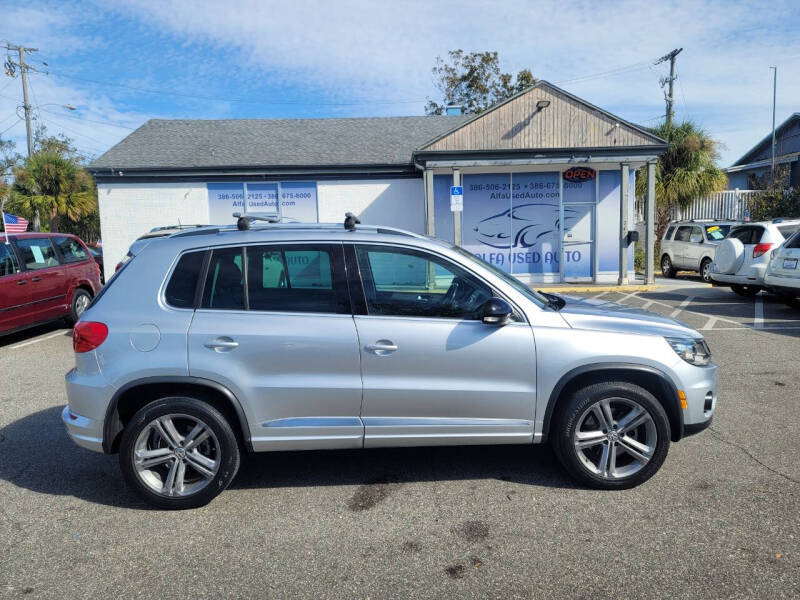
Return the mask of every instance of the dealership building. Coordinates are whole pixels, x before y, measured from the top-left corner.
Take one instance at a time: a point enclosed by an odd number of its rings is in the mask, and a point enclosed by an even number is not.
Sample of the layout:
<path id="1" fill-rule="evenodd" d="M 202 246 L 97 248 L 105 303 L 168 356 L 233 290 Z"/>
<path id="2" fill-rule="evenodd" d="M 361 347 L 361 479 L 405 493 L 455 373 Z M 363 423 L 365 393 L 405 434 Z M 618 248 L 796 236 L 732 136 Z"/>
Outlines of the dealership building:
<path id="1" fill-rule="evenodd" d="M 633 276 L 633 226 L 635 172 L 645 166 L 653 176 L 656 158 L 666 149 L 665 141 L 542 80 L 479 115 L 455 115 L 372 118 L 193 120 L 150 120 L 92 163 L 90 170 L 97 180 L 106 270 L 112 269 L 137 237 L 154 227 L 178 224 L 234 224 L 233 212 L 277 212 L 288 220 L 307 222 L 342 222 L 346 211 L 359 215 L 361 222 L 396 227 L 452 241 L 524 281 L 534 283 L 583 282 L 627 283 Z M 648 278 L 652 278 L 655 189 L 650 184 L 646 199 L 645 245 L 648 251 Z"/>

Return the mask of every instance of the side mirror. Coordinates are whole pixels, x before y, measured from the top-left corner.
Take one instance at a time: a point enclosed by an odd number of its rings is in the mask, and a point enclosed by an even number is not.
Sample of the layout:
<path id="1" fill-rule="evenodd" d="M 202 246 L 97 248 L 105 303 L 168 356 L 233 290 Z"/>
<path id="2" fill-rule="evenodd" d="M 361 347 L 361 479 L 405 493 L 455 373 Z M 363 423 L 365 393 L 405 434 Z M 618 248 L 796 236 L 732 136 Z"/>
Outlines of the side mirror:
<path id="1" fill-rule="evenodd" d="M 509 319 L 513 311 L 511 307 L 504 299 L 493 297 L 485 302 L 482 309 L 482 320 L 484 324 L 493 325 L 504 325 Z"/>

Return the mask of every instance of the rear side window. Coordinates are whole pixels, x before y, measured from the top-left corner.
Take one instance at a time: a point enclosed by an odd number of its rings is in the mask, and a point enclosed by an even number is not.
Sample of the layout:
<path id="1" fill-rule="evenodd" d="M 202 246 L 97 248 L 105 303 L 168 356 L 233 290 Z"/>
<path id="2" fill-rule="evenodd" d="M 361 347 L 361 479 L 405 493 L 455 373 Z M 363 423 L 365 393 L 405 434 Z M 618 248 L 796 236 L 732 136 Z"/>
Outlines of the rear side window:
<path id="1" fill-rule="evenodd" d="M 235 310 L 241 310 L 245 309 L 244 296 L 243 265 L 243 249 L 239 248 L 225 248 L 213 250 L 204 287 L 204 291 L 201 306 L 206 309 Z"/>
<path id="2" fill-rule="evenodd" d="M 165 299 L 168 304 L 177 308 L 193 308 L 196 289 L 206 251 L 198 251 L 184 254 L 179 260 L 165 291 Z"/>
<path id="3" fill-rule="evenodd" d="M 670 226 L 667 230 L 664 237 L 665 240 L 669 240 L 673 237 L 672 236 L 675 229 L 675 226 Z"/>
<path id="4" fill-rule="evenodd" d="M 4 243 L 0 245 L 0 277 L 11 275 L 17 273 L 19 269 L 17 263 L 13 250 L 10 245 Z"/>
<path id="5" fill-rule="evenodd" d="M 249 310 L 295 312 L 349 313 L 350 309 L 343 278 L 336 277 L 337 257 L 333 255 L 338 252 L 341 265 L 341 247 L 326 245 L 271 245 L 267 246 L 248 246 L 246 250 Z"/>
<path id="6" fill-rule="evenodd" d="M 55 252 L 48 238 L 28 238 L 24 239 L 18 239 L 16 243 L 21 253 L 23 262 L 28 270 L 37 270 L 59 265 Z"/>
<path id="7" fill-rule="evenodd" d="M 54 244 L 58 247 L 62 257 L 62 262 L 67 263 L 71 263 L 83 261 L 87 259 L 87 253 L 83 246 L 74 238 L 66 237 L 57 237 L 53 239 Z"/>
<path id="8" fill-rule="evenodd" d="M 730 230 L 730 225 L 712 225 L 705 228 L 707 237 L 709 240 L 718 241 L 724 239 Z"/>
<path id="9" fill-rule="evenodd" d="M 754 244 L 758 244 L 760 241 L 764 231 L 764 227 L 744 227 L 735 229 L 730 233 L 729 237 L 739 239 L 743 245 Z"/>
<path id="10" fill-rule="evenodd" d="M 689 242 L 691 236 L 692 230 L 692 226 L 680 226 L 677 230 L 675 237 L 675 241 L 685 242 Z"/>

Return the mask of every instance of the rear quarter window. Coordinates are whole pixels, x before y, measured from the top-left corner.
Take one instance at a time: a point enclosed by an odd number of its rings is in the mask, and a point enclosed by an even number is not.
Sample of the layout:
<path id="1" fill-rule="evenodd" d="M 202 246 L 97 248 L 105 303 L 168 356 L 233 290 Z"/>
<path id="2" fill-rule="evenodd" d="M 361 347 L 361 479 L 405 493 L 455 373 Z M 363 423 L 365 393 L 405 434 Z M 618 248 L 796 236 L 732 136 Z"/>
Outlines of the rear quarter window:
<path id="1" fill-rule="evenodd" d="M 57 248 L 58 248 L 64 263 L 73 263 L 86 260 L 88 255 L 86 250 L 76 238 L 66 237 L 56 237 L 52 240 Z"/>
<path id="2" fill-rule="evenodd" d="M 665 234 L 663 239 L 666 241 L 666 240 L 670 240 L 675 229 L 675 226 L 670 226 L 667 230 Z"/>
<path id="3" fill-rule="evenodd" d="M 195 296 L 206 252 L 202 251 L 184 253 L 180 258 L 170 278 L 165 291 L 165 301 L 171 306 L 178 308 L 194 308 Z"/>

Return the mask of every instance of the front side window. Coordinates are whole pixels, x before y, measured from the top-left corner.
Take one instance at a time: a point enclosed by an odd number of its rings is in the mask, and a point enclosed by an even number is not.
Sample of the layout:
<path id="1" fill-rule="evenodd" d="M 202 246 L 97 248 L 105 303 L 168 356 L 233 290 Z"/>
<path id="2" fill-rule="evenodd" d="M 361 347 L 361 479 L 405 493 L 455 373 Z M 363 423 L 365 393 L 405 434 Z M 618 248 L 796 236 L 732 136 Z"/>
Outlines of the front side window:
<path id="1" fill-rule="evenodd" d="M 54 244 L 59 248 L 64 263 L 71 263 L 86 260 L 87 256 L 86 250 L 84 248 L 76 239 L 69 237 L 57 237 L 53 239 Z"/>
<path id="2" fill-rule="evenodd" d="M 28 270 L 36 270 L 59 265 L 55 252 L 48 238 L 26 238 L 24 239 L 18 239 L 16 243 L 21 253 L 23 262 Z"/>
<path id="3" fill-rule="evenodd" d="M 0 245 L 0 277 L 11 275 L 17 273 L 19 269 L 18 267 L 16 258 L 13 250 L 9 244 L 4 243 Z"/>
<path id="4" fill-rule="evenodd" d="M 321 245 L 270 245 L 268 246 L 247 246 L 247 276 L 249 310 L 291 312 L 350 313 L 349 301 L 344 281 L 338 282 L 335 273 L 336 260 L 333 254 L 342 252 L 341 246 Z"/>
<path id="5" fill-rule="evenodd" d="M 479 320 L 481 307 L 493 295 L 490 287 L 470 273 L 443 259 L 427 253 L 411 249 L 376 246 L 357 246 L 356 250 L 369 315 L 451 318 Z"/>
<path id="6" fill-rule="evenodd" d="M 224 248 L 213 250 L 205 283 L 201 307 L 208 309 L 231 310 L 241 310 L 245 309 L 243 274 L 243 252 L 242 247 L 236 248 Z"/>

